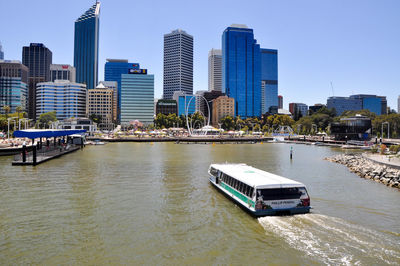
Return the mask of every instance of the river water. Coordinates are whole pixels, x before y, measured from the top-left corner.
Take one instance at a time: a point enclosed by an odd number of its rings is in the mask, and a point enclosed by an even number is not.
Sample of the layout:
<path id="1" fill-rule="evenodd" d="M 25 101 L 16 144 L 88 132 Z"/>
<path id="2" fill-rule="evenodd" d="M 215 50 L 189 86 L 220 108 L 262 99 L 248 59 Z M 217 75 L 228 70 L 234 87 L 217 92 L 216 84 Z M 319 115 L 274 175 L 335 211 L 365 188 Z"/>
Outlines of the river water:
<path id="1" fill-rule="evenodd" d="M 218 144 L 214 145 L 159 143 L 111 143 L 103 146 L 90 146 L 82 150 L 34 167 L 11 166 L 11 157 L 0 158 L 0 265 L 31 264 L 43 264 L 60 265 L 83 264 L 97 265 L 108 264 L 186 264 L 307 265 L 311 264 L 360 265 L 400 265 L 400 192 L 395 189 L 361 178 L 349 172 L 346 167 L 322 159 L 340 152 L 332 148 L 301 145 L 294 145 L 294 159 L 289 161 L 290 144 Z M 209 184 L 207 170 L 210 163 L 243 162 L 264 170 L 297 180 L 305 184 L 311 197 L 312 213 L 294 216 L 253 218 L 222 195 Z"/>

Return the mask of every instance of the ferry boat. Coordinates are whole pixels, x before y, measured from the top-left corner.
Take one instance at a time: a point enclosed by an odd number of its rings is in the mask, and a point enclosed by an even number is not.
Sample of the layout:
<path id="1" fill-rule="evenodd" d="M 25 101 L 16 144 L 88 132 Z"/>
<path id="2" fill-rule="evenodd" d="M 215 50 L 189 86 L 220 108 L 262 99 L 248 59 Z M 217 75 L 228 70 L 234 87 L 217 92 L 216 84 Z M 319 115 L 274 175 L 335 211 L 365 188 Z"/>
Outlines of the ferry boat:
<path id="1" fill-rule="evenodd" d="M 257 217 L 261 216 L 276 215 L 284 215 L 308 213 L 311 209 L 310 202 L 310 198 L 307 192 L 305 185 L 299 182 L 283 177 L 243 164 L 211 164 L 208 171 L 210 183 L 230 198 L 251 214 Z"/>

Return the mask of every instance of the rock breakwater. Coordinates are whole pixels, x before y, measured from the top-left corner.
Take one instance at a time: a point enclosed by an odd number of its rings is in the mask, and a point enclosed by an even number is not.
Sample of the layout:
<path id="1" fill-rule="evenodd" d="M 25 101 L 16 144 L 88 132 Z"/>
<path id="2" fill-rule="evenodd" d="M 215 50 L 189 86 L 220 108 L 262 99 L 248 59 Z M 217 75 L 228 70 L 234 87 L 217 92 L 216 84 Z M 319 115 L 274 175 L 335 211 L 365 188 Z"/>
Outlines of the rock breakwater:
<path id="1" fill-rule="evenodd" d="M 325 160 L 345 165 L 349 168 L 350 171 L 358 175 L 363 178 L 370 179 L 384 184 L 388 186 L 400 189 L 400 170 L 399 170 L 373 162 L 365 158 L 359 154 L 341 154 L 331 157 L 325 158 Z"/>

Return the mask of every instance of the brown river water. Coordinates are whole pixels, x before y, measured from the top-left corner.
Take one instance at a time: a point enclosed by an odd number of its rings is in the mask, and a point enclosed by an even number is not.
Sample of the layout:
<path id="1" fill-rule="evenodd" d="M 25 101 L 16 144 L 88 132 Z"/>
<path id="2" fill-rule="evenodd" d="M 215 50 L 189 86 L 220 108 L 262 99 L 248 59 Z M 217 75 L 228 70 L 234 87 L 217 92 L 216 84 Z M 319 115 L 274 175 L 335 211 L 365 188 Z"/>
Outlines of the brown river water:
<path id="1" fill-rule="evenodd" d="M 400 191 L 369 180 L 363 179 L 348 171 L 347 167 L 322 160 L 341 151 L 333 148 L 301 145 L 293 145 L 294 157 L 290 162 L 289 155 L 291 144 L 220 144 L 128 143 L 111 143 L 103 146 L 88 146 L 84 149 L 34 167 L 28 166 L 11 166 L 12 157 L 0 157 L 0 265 L 42 264 L 49 265 L 135 265 L 139 264 L 162 265 L 202 265 L 206 264 L 257 265 L 400 265 Z M 209 184 L 207 171 L 210 163 L 240 162 L 302 182 L 307 186 L 313 208 L 310 214 L 292 216 L 253 218 L 215 189 Z"/>

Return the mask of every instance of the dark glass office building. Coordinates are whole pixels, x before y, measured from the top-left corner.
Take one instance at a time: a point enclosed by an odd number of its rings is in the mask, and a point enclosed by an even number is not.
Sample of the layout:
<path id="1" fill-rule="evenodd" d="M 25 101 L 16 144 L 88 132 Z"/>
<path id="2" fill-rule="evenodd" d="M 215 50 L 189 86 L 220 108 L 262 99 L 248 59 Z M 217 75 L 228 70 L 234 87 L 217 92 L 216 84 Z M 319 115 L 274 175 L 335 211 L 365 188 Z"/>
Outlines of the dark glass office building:
<path id="1" fill-rule="evenodd" d="M 140 70 L 140 66 L 139 63 L 129 63 L 128 60 L 124 59 L 107 59 L 107 61 L 105 65 L 104 75 L 105 81 L 113 81 L 117 82 L 118 86 L 117 91 L 118 89 L 117 111 L 118 121 L 120 121 L 121 99 L 121 75 L 124 74 L 129 74 L 129 70 L 132 69 L 136 70 Z"/>
<path id="2" fill-rule="evenodd" d="M 99 25 L 100 3 L 96 2 L 93 6 L 77 19 L 75 23 L 74 55 L 74 66 L 76 69 L 76 83 L 85 83 L 88 89 L 93 89 L 97 86 L 98 80 L 98 63 L 99 41 Z"/>
<path id="3" fill-rule="evenodd" d="M 30 46 L 24 46 L 22 53 L 22 63 L 29 68 L 28 83 L 28 116 L 32 119 L 36 119 L 36 89 L 37 83 L 50 81 L 50 64 L 52 64 L 52 53 L 44 44 L 40 43 L 31 43 Z"/>
<path id="4" fill-rule="evenodd" d="M 370 118 L 364 116 L 358 115 L 357 116 L 345 118 L 341 118 L 339 122 L 330 123 L 331 133 L 334 136 L 336 140 L 369 140 L 371 135 L 372 127 L 372 123 Z"/>
<path id="5" fill-rule="evenodd" d="M 156 115 L 160 113 L 165 115 L 174 114 L 174 113 L 177 114 L 177 102 L 174 100 L 170 100 L 160 99 L 157 101 L 156 108 Z"/>
<path id="6" fill-rule="evenodd" d="M 278 100 L 278 51 L 273 49 L 261 49 L 261 91 L 262 113 L 271 112 L 270 108 L 276 109 L 279 105 Z"/>
<path id="7" fill-rule="evenodd" d="M 253 30 L 244 25 L 238 25 L 234 24 L 224 30 L 222 37 L 222 90 L 227 96 L 235 99 L 235 116 L 239 115 L 243 118 L 252 117 L 261 117 L 261 64 L 260 47 L 254 38 Z"/>
<path id="8" fill-rule="evenodd" d="M 221 96 L 225 96 L 225 94 L 220 91 L 216 90 L 211 90 L 213 91 L 204 91 L 199 93 L 199 95 L 203 96 L 205 98 L 200 97 L 197 99 L 195 99 L 199 101 L 198 107 L 199 105 L 199 111 L 206 117 L 208 117 L 210 115 L 210 121 L 212 121 L 213 117 L 212 118 L 213 102 L 214 100 Z M 209 115 L 208 109 L 206 104 L 206 100 L 208 104 L 210 109 L 210 113 Z"/>

